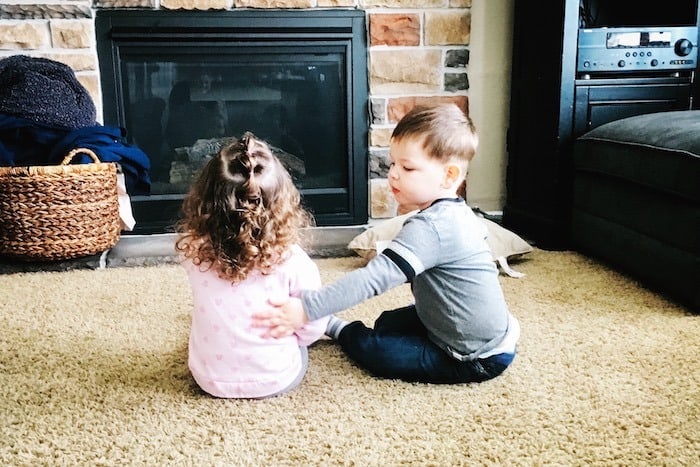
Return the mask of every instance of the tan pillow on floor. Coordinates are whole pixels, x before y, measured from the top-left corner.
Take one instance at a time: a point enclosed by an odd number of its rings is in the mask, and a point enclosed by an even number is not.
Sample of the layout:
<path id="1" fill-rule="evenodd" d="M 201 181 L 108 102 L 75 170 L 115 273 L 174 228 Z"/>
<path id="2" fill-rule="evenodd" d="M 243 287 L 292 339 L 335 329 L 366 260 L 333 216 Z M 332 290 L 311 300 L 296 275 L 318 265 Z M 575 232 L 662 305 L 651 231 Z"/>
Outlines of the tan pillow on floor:
<path id="1" fill-rule="evenodd" d="M 387 245 L 384 245 L 397 235 L 406 219 L 413 215 L 419 211 L 413 211 L 406 214 L 401 215 L 379 222 L 358 235 L 349 242 L 348 247 L 360 256 L 369 259 L 373 258 L 377 252 L 377 246 L 379 245 L 380 251 Z"/>
<path id="2" fill-rule="evenodd" d="M 530 252 L 534 249 L 518 235 L 494 222 L 479 216 L 479 220 L 483 222 L 488 232 L 486 241 L 491 251 L 493 260 L 499 263 L 506 274 L 516 277 L 520 277 L 520 273 L 512 270 L 507 264 L 507 260 Z M 379 222 L 354 238 L 348 243 L 348 248 L 365 258 L 371 259 L 380 251 L 397 235 L 407 218 L 413 215 L 418 211 L 412 212 Z"/>

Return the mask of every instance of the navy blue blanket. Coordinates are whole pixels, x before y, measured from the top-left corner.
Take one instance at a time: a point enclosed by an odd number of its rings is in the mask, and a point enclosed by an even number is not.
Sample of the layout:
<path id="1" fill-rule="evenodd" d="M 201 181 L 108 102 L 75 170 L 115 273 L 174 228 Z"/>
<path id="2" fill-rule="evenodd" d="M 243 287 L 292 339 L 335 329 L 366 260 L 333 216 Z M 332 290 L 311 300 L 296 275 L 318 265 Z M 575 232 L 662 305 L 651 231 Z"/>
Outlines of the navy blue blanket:
<path id="1" fill-rule="evenodd" d="M 128 193 L 132 195 L 144 195 L 150 193 L 150 161 L 145 153 L 138 147 L 125 143 L 125 130 L 121 128 L 98 125 L 75 129 L 46 126 L 29 120 L 0 113 L 0 166 L 59 165 L 70 151 L 76 148 L 87 148 L 93 150 L 102 162 L 118 162 L 124 174 Z M 72 163 L 88 163 L 93 161 L 88 155 L 75 158 Z"/>

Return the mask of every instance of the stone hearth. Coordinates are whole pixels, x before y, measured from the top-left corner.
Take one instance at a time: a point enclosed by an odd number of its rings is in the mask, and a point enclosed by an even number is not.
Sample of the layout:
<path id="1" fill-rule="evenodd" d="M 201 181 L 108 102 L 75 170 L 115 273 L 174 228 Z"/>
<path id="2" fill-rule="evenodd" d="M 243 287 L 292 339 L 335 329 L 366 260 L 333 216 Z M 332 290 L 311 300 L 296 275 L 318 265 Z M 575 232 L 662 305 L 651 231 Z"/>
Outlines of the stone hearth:
<path id="1" fill-rule="evenodd" d="M 23 272 L 54 271 L 63 271 L 79 269 L 99 269 L 121 267 L 152 266 L 162 264 L 172 264 L 178 262 L 178 257 L 174 247 L 176 239 L 176 234 L 157 234 L 153 235 L 134 235 L 122 236 L 114 248 L 101 254 L 61 261 L 43 262 L 36 262 L 16 261 L 5 258 L 0 259 L 0 274 Z M 365 226 L 352 226 L 348 227 L 319 227 L 308 229 L 303 239 L 305 249 L 311 257 L 317 258 L 349 256 L 355 254 L 347 248 L 347 244 L 357 235 L 364 231 Z"/>

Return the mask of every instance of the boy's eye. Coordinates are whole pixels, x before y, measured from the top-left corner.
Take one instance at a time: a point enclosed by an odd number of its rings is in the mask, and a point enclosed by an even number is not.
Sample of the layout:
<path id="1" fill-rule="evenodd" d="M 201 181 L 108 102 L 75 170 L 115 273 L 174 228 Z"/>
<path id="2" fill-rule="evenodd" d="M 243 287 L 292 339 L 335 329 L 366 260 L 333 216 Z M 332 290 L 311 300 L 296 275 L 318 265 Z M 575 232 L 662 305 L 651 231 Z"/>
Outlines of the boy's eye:
<path id="1" fill-rule="evenodd" d="M 390 162 L 389 167 L 389 168 L 400 167 L 401 170 L 410 172 L 415 170 L 415 168 L 404 165 L 398 165 L 394 162 Z"/>

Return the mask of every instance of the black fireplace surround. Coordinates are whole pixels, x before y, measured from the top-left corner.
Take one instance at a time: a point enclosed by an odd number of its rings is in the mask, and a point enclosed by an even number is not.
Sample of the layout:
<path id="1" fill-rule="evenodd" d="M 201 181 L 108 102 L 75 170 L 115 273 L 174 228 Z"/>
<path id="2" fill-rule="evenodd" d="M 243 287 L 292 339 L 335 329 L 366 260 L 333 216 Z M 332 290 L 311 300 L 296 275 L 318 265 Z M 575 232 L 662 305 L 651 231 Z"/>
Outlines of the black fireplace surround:
<path id="1" fill-rule="evenodd" d="M 367 222 L 368 205 L 368 99 L 365 16 L 363 11 L 338 9 L 321 10 L 168 11 L 164 10 L 97 10 L 96 32 L 103 100 L 104 124 L 126 128 L 128 142 L 141 148 L 151 159 L 151 195 L 132 197 L 137 234 L 171 232 L 183 198 L 195 174 L 221 145 L 249 130 L 269 142 L 290 171 L 302 195 L 304 205 L 313 213 L 318 226 L 363 224 Z"/>

